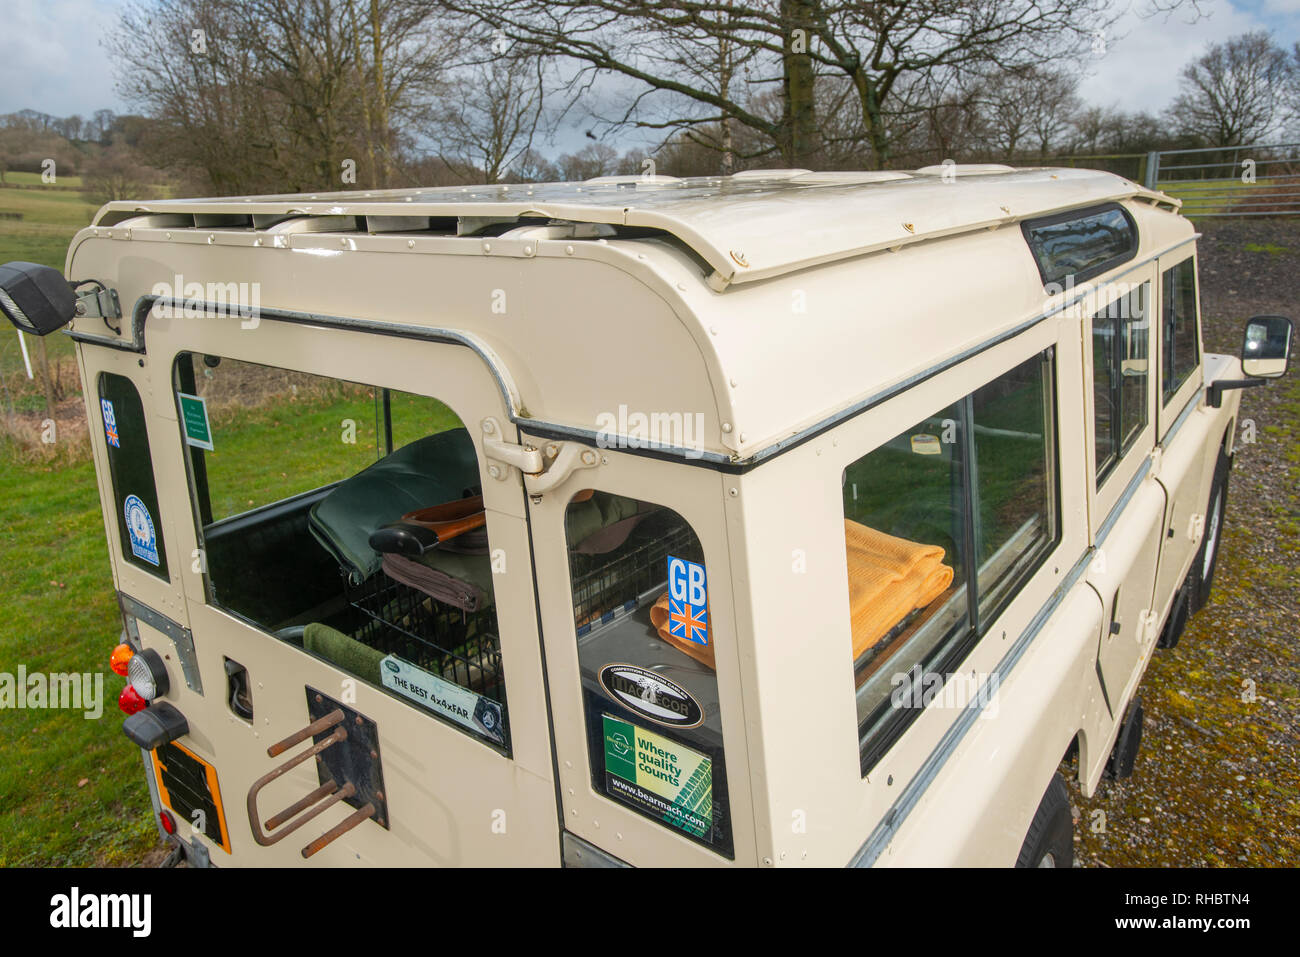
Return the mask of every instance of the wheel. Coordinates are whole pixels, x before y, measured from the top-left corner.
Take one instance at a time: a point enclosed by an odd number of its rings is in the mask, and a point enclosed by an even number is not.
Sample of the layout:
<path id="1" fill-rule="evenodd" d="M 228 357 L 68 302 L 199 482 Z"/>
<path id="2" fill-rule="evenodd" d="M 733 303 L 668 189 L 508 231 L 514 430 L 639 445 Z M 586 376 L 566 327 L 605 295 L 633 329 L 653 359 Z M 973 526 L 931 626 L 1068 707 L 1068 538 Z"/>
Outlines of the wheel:
<path id="1" fill-rule="evenodd" d="M 1058 771 L 1053 777 L 1029 827 L 1015 866 L 1020 867 L 1059 867 L 1068 868 L 1073 866 L 1073 821 L 1066 784 Z"/>
<path id="2" fill-rule="evenodd" d="M 1191 571 L 1192 582 L 1191 597 L 1191 612 L 1195 613 L 1208 604 L 1222 536 L 1228 486 L 1230 458 L 1220 449 L 1211 487 L 1202 542 Z"/>

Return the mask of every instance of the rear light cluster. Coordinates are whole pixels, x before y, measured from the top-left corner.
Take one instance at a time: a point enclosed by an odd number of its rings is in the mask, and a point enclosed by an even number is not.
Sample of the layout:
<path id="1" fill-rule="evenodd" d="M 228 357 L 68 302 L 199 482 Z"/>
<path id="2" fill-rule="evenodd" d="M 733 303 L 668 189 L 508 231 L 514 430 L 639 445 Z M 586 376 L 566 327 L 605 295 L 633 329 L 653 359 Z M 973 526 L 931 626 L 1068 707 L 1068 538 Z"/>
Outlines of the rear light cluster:
<path id="1" fill-rule="evenodd" d="M 136 714 L 160 696 L 166 695 L 169 685 L 167 673 L 161 655 L 149 648 L 136 653 L 129 644 L 118 644 L 110 656 L 110 666 L 114 673 L 127 677 L 128 682 L 118 699 L 119 708 L 128 715 Z"/>

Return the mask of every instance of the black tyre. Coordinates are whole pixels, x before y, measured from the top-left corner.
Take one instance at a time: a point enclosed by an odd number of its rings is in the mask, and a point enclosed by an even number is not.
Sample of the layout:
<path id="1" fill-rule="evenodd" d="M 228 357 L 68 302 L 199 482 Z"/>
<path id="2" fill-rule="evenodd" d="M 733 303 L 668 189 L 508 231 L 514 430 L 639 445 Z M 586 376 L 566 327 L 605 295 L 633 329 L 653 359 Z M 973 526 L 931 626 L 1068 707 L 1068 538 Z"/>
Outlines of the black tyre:
<path id="1" fill-rule="evenodd" d="M 1015 866 L 1020 867 L 1072 867 L 1074 858 L 1073 845 L 1073 820 L 1065 782 L 1058 771 L 1053 777 L 1030 825 Z"/>
<path id="2" fill-rule="evenodd" d="M 1216 466 L 1207 507 L 1202 542 L 1191 571 L 1191 613 L 1195 613 L 1208 604 L 1222 538 L 1227 497 L 1230 460 L 1221 448 Z"/>

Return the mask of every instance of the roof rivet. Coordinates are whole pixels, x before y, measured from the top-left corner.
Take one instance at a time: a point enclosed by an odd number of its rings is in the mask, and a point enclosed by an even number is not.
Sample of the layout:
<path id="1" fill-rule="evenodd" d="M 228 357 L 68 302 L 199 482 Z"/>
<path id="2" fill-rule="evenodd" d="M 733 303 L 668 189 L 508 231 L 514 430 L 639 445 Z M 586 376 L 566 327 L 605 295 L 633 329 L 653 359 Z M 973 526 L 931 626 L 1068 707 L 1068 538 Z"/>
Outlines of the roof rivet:
<path id="1" fill-rule="evenodd" d="M 215 241 L 215 234 L 209 234 L 207 238 L 207 243 L 212 245 Z"/>
<path id="2" fill-rule="evenodd" d="M 344 249 L 348 246 L 348 242 L 347 238 L 343 237 L 345 238 L 341 238 L 341 245 Z"/>
<path id="3" fill-rule="evenodd" d="M 1004 205 L 999 207 L 1004 214 L 1010 215 L 1010 209 Z"/>
<path id="4" fill-rule="evenodd" d="M 901 223 L 905 229 L 910 233 L 914 233 L 915 229 L 914 224 L 907 222 Z"/>
<path id="5" fill-rule="evenodd" d="M 710 326 L 710 333 L 715 336 L 718 335 L 718 330 L 716 326 Z"/>
<path id="6" fill-rule="evenodd" d="M 738 496 L 738 489 L 732 486 L 729 490 L 729 494 L 732 498 Z"/>
<path id="7" fill-rule="evenodd" d="M 746 434 L 744 433 L 740 433 L 739 436 L 740 441 L 743 442 L 746 440 Z"/>
<path id="8" fill-rule="evenodd" d="M 483 252 L 486 254 L 491 252 L 491 244 L 485 241 L 482 245 Z"/>
<path id="9" fill-rule="evenodd" d="M 166 240 L 171 240 L 172 236 L 171 232 L 167 232 L 165 235 Z"/>
<path id="10" fill-rule="evenodd" d="M 262 246 L 264 241 L 261 237 L 255 238 L 254 245 L 257 246 Z M 170 234 L 169 236 L 168 238 L 170 238 Z"/>
<path id="11" fill-rule="evenodd" d="M 722 431 L 725 433 L 730 433 L 732 430 L 732 425 L 729 423 L 722 423 Z"/>
<path id="12" fill-rule="evenodd" d="M 743 252 L 736 250 L 731 250 L 730 253 L 731 258 L 739 265 L 747 269 L 749 265 Z"/>
<path id="13" fill-rule="evenodd" d="M 677 289 L 682 291 L 686 291 L 686 284 L 681 282 L 677 283 Z"/>
<path id="14" fill-rule="evenodd" d="M 573 245 L 569 245 L 565 247 L 565 253 L 570 256 L 574 255 L 575 249 Z"/>
<path id="15" fill-rule="evenodd" d="M 525 246 L 523 252 L 524 250 L 525 255 L 533 255 L 533 247 L 529 246 Z"/>
<path id="16" fill-rule="evenodd" d="M 735 378 L 731 378 L 729 381 L 730 386 L 734 389 L 737 385 L 737 382 Z"/>
<path id="17" fill-rule="evenodd" d="M 406 242 L 408 243 L 407 244 L 408 248 L 414 248 L 415 246 L 415 240 L 411 239 Z"/>

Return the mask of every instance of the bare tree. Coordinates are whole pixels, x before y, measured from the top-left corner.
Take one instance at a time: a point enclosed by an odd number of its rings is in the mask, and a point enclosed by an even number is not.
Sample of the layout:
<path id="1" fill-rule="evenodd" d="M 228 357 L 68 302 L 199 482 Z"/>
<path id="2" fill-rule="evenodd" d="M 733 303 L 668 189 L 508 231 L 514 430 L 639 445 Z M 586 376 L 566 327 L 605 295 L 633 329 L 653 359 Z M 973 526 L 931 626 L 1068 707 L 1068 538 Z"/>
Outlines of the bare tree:
<path id="1" fill-rule="evenodd" d="M 602 143 L 590 143 L 575 153 L 563 155 L 558 162 L 560 171 L 565 180 L 578 181 L 614 174 L 617 168 L 618 154 L 616 150 Z"/>
<path id="2" fill-rule="evenodd" d="M 1234 36 L 1223 43 L 1211 44 L 1203 54 L 1184 68 L 1181 81 L 1181 92 L 1169 109 L 1170 123 L 1182 133 L 1198 138 L 1210 146 L 1236 146 L 1258 141 L 1276 132 L 1286 92 L 1295 75 L 1296 67 L 1286 51 L 1275 44 L 1269 32 L 1259 31 Z"/>
<path id="3" fill-rule="evenodd" d="M 461 69 L 429 111 L 426 132 L 438 146 L 440 157 L 452 168 L 471 178 L 478 177 L 485 183 L 497 183 L 531 150 L 543 116 L 545 89 L 542 60 L 536 57 L 509 57 L 499 44 L 500 55 L 485 63 L 476 63 Z"/>
<path id="4" fill-rule="evenodd" d="M 906 103 L 899 97 L 910 81 L 951 70 L 1007 70 L 1057 62 L 1111 23 L 1117 14 L 1109 0 L 917 0 L 879 4 L 841 0 L 571 0 L 446 0 L 448 6 L 475 18 L 484 31 L 496 31 L 539 52 L 570 58 L 589 73 L 619 73 L 659 95 L 662 125 L 683 127 L 727 120 L 748 127 L 766 137 L 788 163 L 799 166 L 816 157 L 828 125 L 818 122 L 816 88 L 834 76 L 848 82 L 874 166 L 887 164 L 892 153 L 891 130 Z M 723 38 L 753 65 L 751 83 L 723 90 L 675 67 L 681 58 L 654 56 L 652 50 L 679 49 L 686 42 Z M 755 109 L 754 85 L 775 84 L 781 89 L 781 109 L 775 117 Z"/>
<path id="5" fill-rule="evenodd" d="M 223 193 L 320 189 L 350 185 L 386 185 L 397 139 L 393 121 L 407 117 L 437 79 L 442 60 L 427 4 L 413 0 L 152 0 L 127 8 L 107 44 L 119 68 L 119 88 L 128 99 L 142 106 L 154 122 L 150 152 L 173 165 L 201 172 L 203 187 Z"/>

